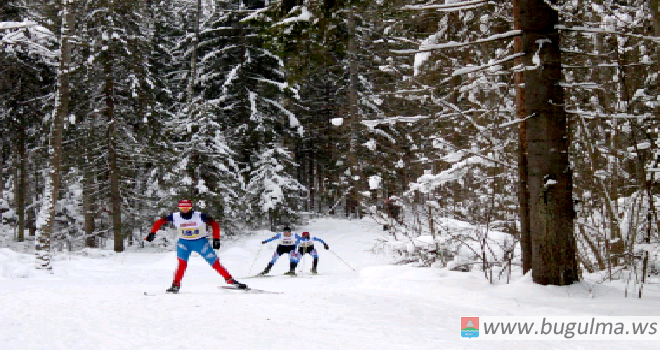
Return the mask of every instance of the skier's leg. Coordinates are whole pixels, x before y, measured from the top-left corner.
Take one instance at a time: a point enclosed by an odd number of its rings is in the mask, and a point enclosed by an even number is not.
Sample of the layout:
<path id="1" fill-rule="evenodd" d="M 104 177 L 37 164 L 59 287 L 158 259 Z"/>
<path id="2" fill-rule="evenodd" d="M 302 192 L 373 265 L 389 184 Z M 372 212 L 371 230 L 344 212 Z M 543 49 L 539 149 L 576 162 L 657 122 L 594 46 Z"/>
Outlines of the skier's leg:
<path id="1" fill-rule="evenodd" d="M 247 287 L 245 284 L 241 283 L 234 279 L 231 275 L 221 263 L 220 264 L 219 257 L 218 259 L 217 256 L 215 261 L 212 265 L 213 268 L 225 278 L 225 282 L 228 284 L 237 286 L 240 289 L 246 289 Z"/>
<path id="2" fill-rule="evenodd" d="M 233 279 L 231 275 L 224 267 L 220 264 L 219 259 L 206 238 L 194 241 L 196 244 L 195 249 L 209 264 L 215 270 L 222 275 L 225 280 L 228 281 Z"/>
<path id="3" fill-rule="evenodd" d="M 258 274 L 263 275 L 268 274 L 275 263 L 278 259 L 279 257 L 282 253 L 279 245 L 272 257 L 270 262 L 269 262 L 264 270 L 260 273 Z"/>
<path id="4" fill-rule="evenodd" d="M 176 286 L 177 292 L 181 281 L 185 273 L 187 266 L 187 262 L 189 258 L 192 251 L 191 248 L 187 242 L 183 240 L 179 240 L 177 244 L 177 256 L 178 264 L 174 274 L 173 282 L 171 290 Z"/>
<path id="5" fill-rule="evenodd" d="M 295 274 L 295 269 L 297 265 L 300 258 L 300 255 L 296 253 L 295 247 L 289 251 L 290 261 L 290 269 L 289 274 Z"/>
<path id="6" fill-rule="evenodd" d="M 224 277 L 226 281 L 232 280 L 233 279 L 231 275 L 221 263 L 220 263 L 218 258 L 216 258 L 216 260 L 211 266 L 219 273 Z"/>
<path id="7" fill-rule="evenodd" d="M 240 289 L 245 289 L 248 287 L 244 284 L 240 283 L 232 277 L 232 276 L 220 262 L 218 257 L 209 242 L 207 238 L 202 238 L 202 239 L 191 241 L 191 245 L 193 246 L 193 250 L 200 254 L 209 264 L 215 270 L 224 278 L 227 284 L 231 284 L 236 286 Z"/>
<path id="8" fill-rule="evenodd" d="M 178 265 L 175 271 L 173 282 L 173 285 L 180 286 L 180 283 L 185 273 L 187 266 L 187 261 L 178 258 Z"/>
<path id="9" fill-rule="evenodd" d="M 297 264 L 300 260 L 303 254 L 304 254 L 302 248 L 299 248 L 298 252 L 297 253 L 295 249 L 293 249 L 289 252 L 290 258 L 290 262 L 294 262 Z"/>
<path id="10" fill-rule="evenodd" d="M 264 275 L 269 273 L 271 269 L 274 265 L 272 262 L 269 262 L 265 269 L 259 274 L 263 274 Z"/>
<path id="11" fill-rule="evenodd" d="M 293 261 L 290 261 L 290 271 L 286 274 L 295 274 L 295 269 L 297 266 L 297 262 Z"/>
<path id="12" fill-rule="evenodd" d="M 318 258 L 314 258 L 316 259 L 313 259 L 312 267 L 310 272 L 316 274 L 317 272 Z"/>
<path id="13" fill-rule="evenodd" d="M 278 259 L 281 254 L 280 254 L 276 251 L 273 255 L 270 262 L 269 263 L 269 264 L 274 265 L 275 263 Z"/>
<path id="14" fill-rule="evenodd" d="M 317 252 L 316 249 L 312 249 L 310 253 L 310 254 L 313 258 L 313 260 L 311 272 L 313 273 L 317 273 L 317 268 L 319 257 Z"/>

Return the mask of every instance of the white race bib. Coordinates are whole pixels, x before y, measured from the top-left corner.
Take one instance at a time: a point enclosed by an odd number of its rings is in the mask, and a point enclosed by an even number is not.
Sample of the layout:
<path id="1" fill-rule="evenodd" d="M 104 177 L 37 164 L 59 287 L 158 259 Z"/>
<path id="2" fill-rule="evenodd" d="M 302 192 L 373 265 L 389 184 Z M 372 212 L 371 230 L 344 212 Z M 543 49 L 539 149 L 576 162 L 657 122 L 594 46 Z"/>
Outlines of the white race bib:
<path id="1" fill-rule="evenodd" d="M 207 235 L 206 228 L 206 224 L 201 218 L 201 213 L 197 212 L 193 212 L 191 219 L 184 219 L 181 217 L 181 213 L 173 213 L 173 223 L 177 228 L 178 233 L 180 238 L 186 240 L 193 240 L 208 236 Z"/>
<path id="2" fill-rule="evenodd" d="M 290 236 L 284 236 L 284 232 L 282 235 L 281 243 L 279 244 L 286 245 L 294 245 L 296 241 L 294 236 L 293 233 L 290 233 Z"/>

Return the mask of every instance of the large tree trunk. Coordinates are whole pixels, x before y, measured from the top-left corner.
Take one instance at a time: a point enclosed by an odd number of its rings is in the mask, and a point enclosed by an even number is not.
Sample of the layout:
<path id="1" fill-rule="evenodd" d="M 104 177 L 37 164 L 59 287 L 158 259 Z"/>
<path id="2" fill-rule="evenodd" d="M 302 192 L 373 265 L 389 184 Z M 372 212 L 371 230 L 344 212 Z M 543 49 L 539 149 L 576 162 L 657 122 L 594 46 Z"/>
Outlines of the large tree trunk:
<path id="1" fill-rule="evenodd" d="M 197 78 L 197 67 L 200 31 L 201 11 L 201 0 L 197 0 L 196 9 L 193 21 L 193 38 L 191 50 L 190 73 L 188 80 L 186 96 L 187 112 L 190 116 L 190 114 L 196 113 L 195 108 L 193 105 L 194 97 L 194 88 Z M 188 199 L 194 200 L 196 196 L 196 189 L 199 179 L 200 158 L 195 149 L 192 149 L 188 169 L 189 175 L 192 180 L 188 187 L 188 191 L 185 192 Z"/>
<path id="2" fill-rule="evenodd" d="M 654 20 L 653 21 L 654 36 L 660 36 L 660 0 L 650 0 L 650 5 L 652 16 L 650 17 Z"/>
<path id="3" fill-rule="evenodd" d="M 638 161 L 637 168 L 639 173 L 638 178 L 643 179 L 648 178 L 644 182 L 644 189 L 646 192 L 648 200 L 647 217 L 647 224 L 646 233 L 644 239 L 644 244 L 650 244 L 652 236 L 652 227 L 654 223 L 654 215 L 655 217 L 656 230 L 660 225 L 658 221 L 658 215 L 655 207 L 653 198 L 654 196 L 653 191 L 655 172 L 645 173 L 644 166 L 643 157 L 639 157 L 640 153 L 636 150 L 638 157 L 643 161 Z M 653 22 L 653 35 L 658 36 L 660 35 L 660 0 L 650 0 L 650 5 Z M 639 290 L 639 297 L 642 297 L 643 286 L 647 280 L 647 271 L 650 259 L 648 250 L 644 250 L 642 278 L 641 283 L 642 285 Z M 655 160 L 653 168 L 657 168 L 660 164 L 660 155 Z M 660 58 L 660 52 L 656 51 L 656 55 L 655 66 L 658 67 L 658 58 Z"/>
<path id="4" fill-rule="evenodd" d="M 194 96 L 194 86 L 196 82 L 197 74 L 197 54 L 199 43 L 200 30 L 201 12 L 201 0 L 197 0 L 196 11 L 194 21 L 194 32 L 192 45 L 191 52 L 191 64 L 190 75 L 187 88 L 186 101 L 189 107 L 189 112 L 192 108 L 192 103 Z"/>
<path id="5" fill-rule="evenodd" d="M 108 122 L 108 159 L 110 190 L 112 213 L 112 221 L 114 244 L 114 252 L 121 252 L 124 250 L 122 230 L 121 211 L 121 201 L 120 186 L 119 182 L 120 178 L 118 163 L 118 159 L 116 135 L 116 126 L 114 100 L 114 93 L 113 70 L 111 58 L 109 58 L 105 65 L 106 83 L 106 89 L 105 93 L 106 105 L 106 115 Z"/>
<path id="6" fill-rule="evenodd" d="M 660 0 L 651 0 L 651 10 L 653 21 L 654 32 L 653 35 L 656 36 L 660 36 Z M 656 44 L 656 57 L 655 61 L 656 71 L 660 71 L 660 47 L 659 49 Z M 653 207 L 653 212 L 655 217 L 656 231 L 660 230 L 660 220 L 657 213 Z M 653 179 L 654 174 L 652 174 L 649 187 L 656 186 L 656 183 Z M 660 155 L 658 155 L 656 159 L 655 167 L 657 167 L 660 162 Z M 660 107 L 656 107 L 656 115 L 660 115 Z"/>
<path id="7" fill-rule="evenodd" d="M 530 201 L 530 229 L 532 241 L 532 277 L 535 284 L 569 285 L 578 280 L 576 249 L 573 225 L 572 176 L 568 158 L 568 138 L 566 113 L 563 104 L 563 91 L 559 84 L 561 76 L 561 55 L 559 49 L 559 35 L 555 27 L 558 22 L 558 14 L 542 0 L 520 0 L 521 28 L 523 32 L 523 50 L 526 54 L 525 65 L 536 69 L 525 71 L 525 106 L 528 117 L 526 138 L 528 147 L 528 173 Z"/>
<path id="8" fill-rule="evenodd" d="M 5 155 L 4 150 L 5 140 L 5 136 L 3 132 L 0 136 L 0 226 L 3 222 L 2 218 L 3 210 L 2 204 L 4 203 L 4 198 L 3 194 L 4 190 L 4 183 Z"/>
<path id="9" fill-rule="evenodd" d="M 69 86 L 71 54 L 71 48 L 69 39 L 72 33 L 74 18 L 74 13 L 71 9 L 70 0 L 62 0 L 62 16 L 63 20 L 61 38 L 61 58 L 58 76 L 58 93 L 55 113 L 52 127 L 49 151 L 50 159 L 49 173 L 45 183 L 42 208 L 37 220 L 36 255 L 35 263 L 38 269 L 52 270 L 50 259 L 51 236 L 54 229 L 55 209 L 59 193 L 62 150 L 63 119 L 68 115 L 69 97 Z"/>
<path id="10" fill-rule="evenodd" d="M 362 178 L 355 178 L 360 175 L 358 158 L 357 153 L 358 133 L 357 129 L 359 124 L 358 105 L 357 77 L 358 63 L 357 52 L 355 15 L 353 5 L 350 5 L 347 22 L 349 39 L 349 77 L 350 81 L 349 92 L 349 136 L 350 178 L 348 183 L 351 188 L 346 197 L 346 213 L 348 217 L 354 212 L 358 215 L 359 197 L 358 199 L 359 192 L 358 187 Z"/>
<path id="11" fill-rule="evenodd" d="M 113 31 L 111 28 L 108 37 L 109 39 L 106 60 L 104 65 L 105 83 L 105 113 L 108 124 L 107 138 L 108 146 L 108 177 L 110 188 L 112 227 L 114 243 L 114 251 L 119 253 L 124 250 L 122 227 L 121 210 L 120 175 L 118 161 L 118 155 L 116 135 L 117 123 L 118 121 L 115 116 L 114 70 L 112 49 L 115 38 L 113 38 Z M 110 11 L 113 11 L 113 1 L 110 1 Z"/>
<path id="12" fill-rule="evenodd" d="M 528 172 L 527 155 L 527 142 L 526 137 L 527 123 L 526 119 L 527 115 L 525 105 L 524 71 L 521 70 L 514 73 L 514 81 L 516 88 L 517 119 L 521 120 L 519 127 L 519 149 L 518 153 L 519 185 L 518 195 L 519 197 L 520 235 L 523 275 L 532 270 L 532 250 L 530 229 L 529 210 Z M 521 30 L 520 5 L 521 0 L 514 0 L 513 5 L 514 29 Z M 522 53 L 522 37 L 519 36 L 514 39 L 514 47 L 515 53 Z M 524 60 L 518 57 L 515 61 L 515 65 L 519 67 L 524 67 Z"/>

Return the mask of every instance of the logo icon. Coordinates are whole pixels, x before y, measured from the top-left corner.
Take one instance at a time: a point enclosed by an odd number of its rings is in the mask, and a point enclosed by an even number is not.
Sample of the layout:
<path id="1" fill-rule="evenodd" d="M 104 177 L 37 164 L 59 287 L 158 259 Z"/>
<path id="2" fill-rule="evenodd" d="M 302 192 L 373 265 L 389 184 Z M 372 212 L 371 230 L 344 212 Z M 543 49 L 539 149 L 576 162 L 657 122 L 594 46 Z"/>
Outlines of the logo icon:
<path id="1" fill-rule="evenodd" d="M 479 335 L 479 317 L 461 317 L 461 337 L 469 338 L 478 337 Z"/>

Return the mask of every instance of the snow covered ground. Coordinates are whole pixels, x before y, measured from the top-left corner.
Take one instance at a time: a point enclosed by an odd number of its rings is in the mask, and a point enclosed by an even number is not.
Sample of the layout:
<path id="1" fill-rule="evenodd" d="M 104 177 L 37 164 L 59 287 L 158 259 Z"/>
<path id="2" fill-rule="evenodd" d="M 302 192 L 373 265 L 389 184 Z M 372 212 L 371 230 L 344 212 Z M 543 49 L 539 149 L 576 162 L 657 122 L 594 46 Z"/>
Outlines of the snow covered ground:
<path id="1" fill-rule="evenodd" d="M 243 278 L 263 270 L 274 250 L 276 243 L 260 244 L 270 234 L 265 231 L 239 241 L 225 244 L 219 252 L 222 263 L 236 278 L 252 287 L 284 292 L 278 295 L 250 294 L 217 288 L 225 282 L 197 254 L 191 257 L 180 295 L 167 295 L 162 292 L 170 285 L 176 260 L 174 252 L 157 253 L 133 252 L 121 254 L 61 255 L 53 262 L 54 275 L 33 270 L 33 256 L 0 249 L 0 350 L 29 350 L 153 349 L 162 350 L 204 349 L 279 350 L 298 348 L 321 350 L 414 349 L 418 350 L 453 349 L 657 349 L 657 342 L 628 340 L 622 341 L 487 341 L 460 338 L 460 316 L 599 316 L 608 315 L 649 316 L 660 315 L 660 286 L 646 285 L 644 299 L 623 296 L 623 288 L 615 284 L 593 284 L 585 282 L 568 287 L 536 286 L 520 275 L 512 284 L 489 285 L 480 272 L 451 272 L 444 269 L 389 265 L 387 256 L 370 253 L 376 239 L 384 234 L 381 227 L 369 220 L 346 220 L 318 219 L 297 231 L 308 231 L 328 242 L 331 251 L 320 249 L 319 276 L 308 275 L 312 260 L 308 255 L 301 264 L 305 273 L 295 278 L 280 275 L 289 269 L 286 255 L 280 259 L 272 271 L 277 277 L 248 279 Z M 157 295 L 144 296 L 145 291 Z"/>

